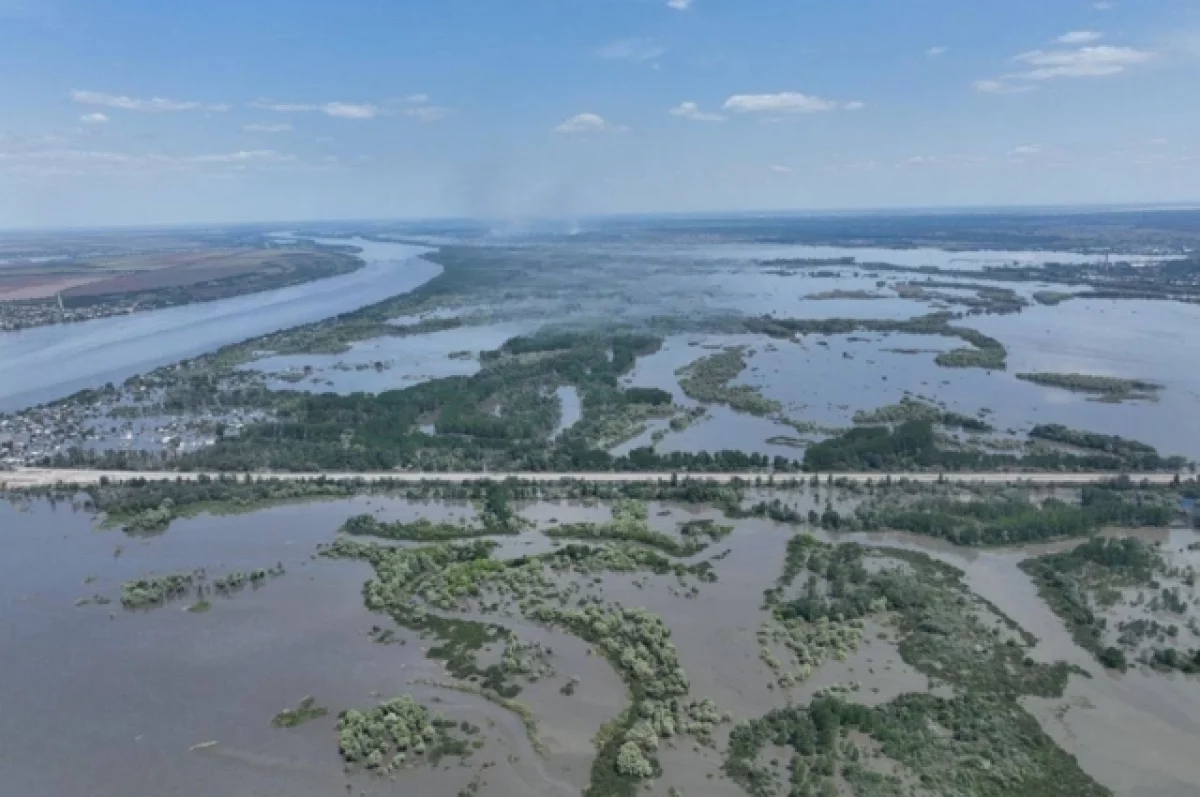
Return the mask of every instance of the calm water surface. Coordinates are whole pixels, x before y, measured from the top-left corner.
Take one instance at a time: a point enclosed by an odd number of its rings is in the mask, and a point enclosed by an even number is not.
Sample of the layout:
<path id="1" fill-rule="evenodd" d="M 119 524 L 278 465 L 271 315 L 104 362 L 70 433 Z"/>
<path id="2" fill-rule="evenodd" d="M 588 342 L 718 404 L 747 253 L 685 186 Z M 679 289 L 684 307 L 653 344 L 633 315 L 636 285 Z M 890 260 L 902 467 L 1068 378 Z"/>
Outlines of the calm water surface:
<path id="1" fill-rule="evenodd" d="M 119 381 L 159 366 L 202 354 L 228 344 L 343 313 L 417 288 L 441 272 L 440 267 L 419 257 L 431 251 L 425 247 L 351 239 L 324 243 L 359 246 L 366 266 L 352 273 L 287 288 L 227 299 L 72 324 L 54 325 L 0 333 L 0 411 L 9 411 L 61 398 L 82 389 Z"/>
<path id="2" fill-rule="evenodd" d="M 382 517 L 410 516 L 422 506 L 384 499 L 361 499 L 282 506 L 248 515 L 178 521 L 162 536 L 140 539 L 94 527 L 92 516 L 38 500 L 24 511 L 0 501 L 0 534 L 6 554 L 0 558 L 0 650 L 4 650 L 4 678 L 0 680 L 0 792 L 28 797 L 128 797 L 132 795 L 291 795 L 317 797 L 346 793 L 395 794 L 398 785 L 385 779 L 344 776 L 336 742 L 335 713 L 344 708 L 369 708 L 382 697 L 411 693 L 428 702 L 433 692 L 409 683 L 414 678 L 442 678 L 441 665 L 426 659 L 415 635 L 404 645 L 380 645 L 367 638 L 370 627 L 388 622 L 365 609 L 360 589 L 372 574 L 369 565 L 311 556 L 350 515 L 379 510 Z M 213 599 L 213 609 L 204 615 L 184 612 L 187 600 L 149 611 L 125 611 L 119 603 L 120 583 L 144 575 L 207 568 L 210 578 L 235 570 L 272 566 L 281 561 L 288 573 L 260 587 Z M 490 781 L 498 794 L 562 794 L 538 769 L 544 766 L 527 747 L 519 721 L 476 698 L 439 690 L 442 712 L 483 725 L 491 717 L 504 740 L 491 733 L 485 754 L 501 763 Z M 452 795 L 467 785 L 472 772 L 454 767 L 452 772 L 406 771 L 403 783 L 415 793 Z M 288 731 L 272 728 L 271 717 L 308 695 L 331 709 L 331 715 Z M 75 601 L 98 593 L 114 600 L 110 605 L 75 607 Z M 503 764 L 509 752 L 521 760 L 515 767 Z M 213 740 L 218 745 L 201 751 L 190 748 Z"/>
<path id="3" fill-rule="evenodd" d="M 356 392 L 375 393 L 409 387 L 426 381 L 454 376 L 468 376 L 479 372 L 478 352 L 498 349 L 508 339 L 535 330 L 537 323 L 510 322 L 456 328 L 417 336 L 376 338 L 355 343 L 348 352 L 327 355 L 315 354 L 273 356 L 257 360 L 245 367 L 273 374 L 311 370 L 300 383 L 279 379 L 269 380 L 268 385 L 274 390 L 303 390 L 316 393 L 333 392 L 345 395 Z M 460 358 L 449 355 L 468 351 L 471 356 Z"/>

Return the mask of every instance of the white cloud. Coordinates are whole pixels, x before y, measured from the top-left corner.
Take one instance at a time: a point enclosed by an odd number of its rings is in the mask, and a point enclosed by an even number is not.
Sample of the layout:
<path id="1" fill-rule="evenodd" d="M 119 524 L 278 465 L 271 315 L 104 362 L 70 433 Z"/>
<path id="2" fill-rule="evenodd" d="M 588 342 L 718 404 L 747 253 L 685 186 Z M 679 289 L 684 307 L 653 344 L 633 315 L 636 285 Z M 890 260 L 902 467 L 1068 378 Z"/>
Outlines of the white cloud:
<path id="1" fill-rule="evenodd" d="M 79 120 L 81 123 L 93 125 L 102 124 L 109 121 L 109 117 L 102 113 L 96 112 L 80 116 Z"/>
<path id="2" fill-rule="evenodd" d="M 1116 7 L 1116 3 L 1109 0 L 1099 0 L 1093 3 L 1093 8 L 1102 11 L 1111 10 Z"/>
<path id="3" fill-rule="evenodd" d="M 1114 75 L 1125 71 L 1128 67 L 1144 63 L 1152 59 L 1154 54 L 1129 47 L 1099 45 L 1067 50 L 1035 50 L 1017 55 L 1013 60 L 1036 68 L 1014 76 L 1022 79 L 1039 81 L 1062 77 L 1096 77 Z"/>
<path id="4" fill-rule="evenodd" d="M 1091 43 L 1103 38 L 1103 34 L 1095 31 L 1073 31 L 1062 35 L 1056 39 L 1057 43 L 1069 45 L 1078 45 Z"/>
<path id="5" fill-rule="evenodd" d="M 293 129 L 292 125 L 285 123 L 274 124 L 266 123 L 252 123 L 244 126 L 243 130 L 248 132 L 269 133 L 278 133 L 291 131 Z"/>
<path id="6" fill-rule="evenodd" d="M 46 178 L 97 175 L 133 176 L 163 173 L 208 172 L 220 175 L 227 175 L 253 168 L 295 163 L 296 157 L 271 150 L 245 150 L 226 153 L 175 156 L 158 153 L 140 154 L 69 149 L 52 149 L 17 153 L 0 151 L 0 169 L 28 178 Z"/>
<path id="7" fill-rule="evenodd" d="M 1016 85 L 999 80 L 988 79 L 975 81 L 972 85 L 975 90 L 982 93 L 1003 94 L 1014 94 L 1034 91 L 1036 87 L 1028 85 Z"/>
<path id="8" fill-rule="evenodd" d="M 280 154 L 272 150 L 244 150 L 231 153 L 206 155 L 188 156 L 178 160 L 183 163 L 208 163 L 231 164 L 255 162 L 277 162 L 294 160 L 294 156 Z"/>
<path id="9" fill-rule="evenodd" d="M 858 110 L 866 106 L 859 101 L 841 102 L 795 92 L 784 92 L 773 94 L 733 95 L 724 104 L 725 110 L 741 113 L 810 113 L 840 110 Z"/>
<path id="10" fill-rule="evenodd" d="M 566 120 L 554 128 L 554 132 L 562 134 L 578 134 L 612 132 L 624 132 L 628 129 L 624 127 L 612 125 L 599 115 L 592 113 L 580 113 Z"/>
<path id="11" fill-rule="evenodd" d="M 720 121 L 724 121 L 725 117 L 719 114 L 709 112 L 705 112 L 700 109 L 697 103 L 690 101 L 685 101 L 674 107 L 669 110 L 670 114 L 693 121 L 707 121 L 711 122 Z"/>
<path id="12" fill-rule="evenodd" d="M 324 105 L 320 110 L 332 117 L 350 119 L 370 119 L 378 115 L 380 109 L 376 106 L 369 104 L 359 104 L 340 102 L 331 102 Z"/>
<path id="13" fill-rule="evenodd" d="M 1150 144 L 1154 146 L 1166 146 L 1170 143 L 1169 139 L 1160 137 L 1158 138 L 1154 138 L 1149 141 Z"/>
<path id="14" fill-rule="evenodd" d="M 682 11 L 686 11 L 690 9 L 694 2 L 694 0 L 667 0 L 666 5 L 673 10 Z"/>
<path id="15" fill-rule="evenodd" d="M 1041 153 L 1042 149 L 1039 145 L 1031 145 L 1021 145 L 1014 148 L 1009 154 L 1011 156 L 1024 156 L 1035 155 Z"/>
<path id="16" fill-rule="evenodd" d="M 1155 58 L 1155 53 L 1124 46 L 1097 45 L 1050 50 L 1034 50 L 1015 55 L 1012 60 L 1029 68 L 1025 71 L 1005 74 L 993 79 L 977 80 L 973 85 L 976 91 L 998 94 L 1012 94 L 1034 90 L 1037 83 L 1060 78 L 1105 77 L 1123 73 L 1133 66 L 1143 64 Z M 1081 36 L 1088 32 L 1077 32 L 1066 36 Z"/>
<path id="17" fill-rule="evenodd" d="M 412 104 L 424 104 L 430 102 L 430 97 L 424 93 L 416 93 L 408 95 L 405 99 L 405 101 Z"/>
<path id="18" fill-rule="evenodd" d="M 791 168 L 783 165 L 773 165 L 770 167 L 770 171 L 775 174 L 786 175 L 792 172 Z"/>
<path id="19" fill-rule="evenodd" d="M 437 106 L 418 106 L 408 108 L 403 111 L 405 115 L 424 123 L 431 123 L 440 121 L 446 118 L 450 113 L 450 109 Z"/>
<path id="20" fill-rule="evenodd" d="M 596 52 L 599 57 L 608 60 L 620 60 L 635 63 L 643 63 L 657 60 L 667 52 L 665 48 L 651 39 L 639 38 L 631 38 L 613 42 L 599 48 Z"/>
<path id="21" fill-rule="evenodd" d="M 926 55 L 931 58 L 939 57 L 945 54 L 949 51 L 949 48 L 945 46 L 934 46 L 926 49 Z"/>
<path id="22" fill-rule="evenodd" d="M 939 160 L 936 156 L 918 155 L 917 156 L 913 156 L 896 165 L 899 166 L 918 166 L 935 164 L 939 162 Z"/>
<path id="23" fill-rule="evenodd" d="M 372 119 L 379 115 L 382 109 L 376 105 L 364 103 L 351 103 L 336 101 L 321 104 L 301 103 L 280 103 L 263 100 L 258 100 L 249 104 L 253 107 L 278 112 L 319 112 L 335 118 L 352 119 Z"/>
<path id="24" fill-rule="evenodd" d="M 196 101 L 180 101 L 157 97 L 143 99 L 86 90 L 72 90 L 71 97 L 74 102 L 80 104 L 101 106 L 116 109 L 143 112 L 171 112 L 197 110 L 220 112 L 228 111 L 230 106 L 223 104 L 208 104 Z"/>

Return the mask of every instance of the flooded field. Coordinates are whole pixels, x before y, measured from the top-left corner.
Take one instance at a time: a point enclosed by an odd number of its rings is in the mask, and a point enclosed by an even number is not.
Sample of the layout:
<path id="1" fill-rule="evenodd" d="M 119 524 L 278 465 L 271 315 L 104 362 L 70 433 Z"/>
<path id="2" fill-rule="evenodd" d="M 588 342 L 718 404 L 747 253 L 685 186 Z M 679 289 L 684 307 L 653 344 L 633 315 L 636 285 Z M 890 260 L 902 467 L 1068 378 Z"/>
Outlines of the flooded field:
<path id="1" fill-rule="evenodd" d="M 830 428 L 849 427 L 856 412 L 896 403 L 910 394 L 970 417 L 986 411 L 988 421 L 1002 433 L 1024 433 L 1037 424 L 1057 423 L 1145 441 L 1165 453 L 1200 457 L 1200 383 L 1194 371 L 1177 367 L 1187 359 L 1188 338 L 1180 330 L 1192 323 L 1200 323 L 1200 310 L 1176 305 L 1173 313 L 1153 315 L 1133 302 L 1105 303 L 1107 310 L 1121 313 L 1111 326 L 1103 315 L 1068 336 L 1071 320 L 1054 320 L 1063 308 L 1037 308 L 1015 316 L 982 316 L 966 322 L 1003 341 L 1010 350 L 1008 370 L 948 369 L 934 364 L 935 355 L 958 347 L 954 339 L 896 333 L 810 336 L 794 342 L 743 335 L 685 335 L 668 337 L 661 351 L 642 359 L 626 381 L 631 386 L 667 389 L 681 406 L 696 406 L 679 388 L 675 371 L 726 346 L 749 346 L 748 368 L 733 384 L 753 385 L 767 398 L 780 402 L 789 417 Z M 666 431 L 657 444 L 661 451 L 712 451 L 731 448 L 793 458 L 801 455 L 805 441 L 814 437 L 768 419 L 746 415 L 718 405 L 710 407 L 708 417 L 680 432 Z M 1166 386 L 1156 401 L 1100 402 L 1081 394 L 1018 380 L 1014 374 L 1037 371 L 1094 373 L 1109 376 L 1157 380 Z M 652 444 L 652 433 L 666 425 L 652 428 L 616 451 Z M 1098 311 L 1081 303 L 1071 306 L 1070 316 L 1082 320 Z M 1090 338 L 1086 332 L 1093 322 L 1105 329 Z"/>
<path id="2" fill-rule="evenodd" d="M 478 353 L 498 348 L 508 339 L 534 330 L 536 325 L 513 323 L 464 327 L 405 338 L 378 338 L 354 344 L 346 353 L 329 355 L 308 354 L 263 357 L 245 367 L 268 375 L 268 385 L 274 390 L 305 390 L 310 392 L 347 394 L 357 392 L 376 393 L 404 388 L 427 381 L 453 376 L 467 376 L 479 372 Z"/>
<path id="3" fill-rule="evenodd" d="M 0 689 L 7 782 L 22 795 L 66 797 L 142 793 L 325 795 L 335 793 L 454 795 L 474 782 L 480 794 L 571 796 L 589 784 L 595 734 L 629 704 L 628 688 L 618 670 L 575 632 L 531 617 L 531 604 L 502 584 L 436 613 L 501 626 L 542 652 L 540 675 L 512 675 L 538 724 L 532 738 L 517 715 L 482 697 L 430 685 L 453 680 L 442 662 L 426 657 L 433 641 L 366 609 L 362 586 L 373 577 L 370 563 L 316 555 L 348 518 L 365 512 L 386 521 L 476 524 L 480 513 L 471 502 L 406 500 L 376 496 L 283 505 L 249 514 L 176 520 L 164 534 L 139 538 L 101 527 L 95 517 L 61 502 L 0 503 L 0 529 L 7 551 L 0 563 L 1 643 L 10 654 Z M 646 523 L 670 537 L 691 520 L 729 524 L 733 531 L 683 563 L 707 563 L 716 579 L 644 570 L 558 570 L 540 589 L 584 605 L 638 607 L 663 620 L 688 681 L 687 700 L 709 700 L 734 723 L 759 717 L 791 700 L 800 705 L 831 692 L 866 706 L 885 706 L 903 695 L 927 693 L 949 699 L 958 691 L 953 678 L 934 684 L 899 654 L 903 625 L 885 614 L 866 621 L 857 643 L 842 656 L 824 659 L 799 684 L 781 686 L 769 660 L 786 652 L 773 643 L 761 651 L 760 633 L 772 620 L 763 593 L 777 583 L 797 527 L 764 519 L 728 520 L 715 508 L 655 501 L 646 504 Z M 1079 647 L 1018 566 L 1025 557 L 1070 549 L 1072 542 L 979 551 L 894 532 L 834 536 L 818 531 L 817 539 L 917 552 L 958 569 L 984 620 L 1017 645 L 1032 634 L 1028 655 L 1045 667 L 1061 661 L 1075 667 L 1062 698 L 1024 697 L 1021 701 L 1051 738 L 1077 758 L 1084 772 L 1120 796 L 1199 795 L 1200 693 L 1194 677 L 1145 671 L 1107 672 Z M 384 776 L 344 770 L 337 748 L 336 714 L 405 693 L 454 720 L 480 726 L 483 745 L 465 759 L 446 758 L 436 767 L 405 768 Z M 258 586 L 214 597 L 207 613 L 187 612 L 187 599 L 136 612 L 121 607 L 121 583 L 142 577 L 204 568 L 209 577 L 279 564 L 285 573 Z M 721 769 L 731 724 L 718 723 L 709 743 L 687 736 L 663 740 L 658 755 L 663 774 L 646 783 L 654 794 L 745 794 Z M 551 554 L 565 544 L 541 533 L 564 523 L 608 523 L 615 517 L 610 501 L 517 503 L 526 530 L 496 538 L 496 560 Z M 780 492 L 762 488 L 746 495 L 748 502 L 776 498 L 801 512 L 831 504 L 849 512 L 862 496 L 827 489 Z M 309 694 L 331 714 L 293 729 L 272 728 L 271 717 Z M 1178 550 L 1200 540 L 1190 529 L 1137 532 Z M 480 667 L 508 656 L 504 645 L 486 644 L 478 653 Z M 372 641 L 373 626 L 392 630 L 385 641 Z M 871 567 L 910 567 L 886 558 Z M 803 594 L 802 580 L 787 595 Z"/>
<path id="4" fill-rule="evenodd" d="M 737 243 L 569 241 L 549 237 L 526 242 L 453 243 L 428 257 L 448 264 L 451 284 L 385 309 L 364 336 L 387 324 L 431 329 L 364 339 L 337 329 L 309 330 L 250 350 L 212 385 L 209 374 L 162 373 L 154 377 L 171 386 L 160 394 L 121 395 L 113 413 L 73 424 L 80 412 L 32 411 L 10 428 L 0 418 L 0 447 L 10 440 L 18 464 L 51 456 L 71 457 L 78 425 L 101 433 L 79 444 L 91 455 L 125 451 L 164 461 L 181 456 L 200 460 L 223 439 L 216 432 L 263 426 L 303 405 L 301 394 L 380 394 L 456 377 L 498 376 L 468 414 L 489 414 L 504 424 L 536 429 L 537 443 L 551 450 L 573 444 L 575 438 L 617 457 L 648 446 L 659 456 L 733 450 L 800 461 L 810 445 L 854 426 L 855 416 L 912 397 L 995 427 L 988 440 L 955 432 L 958 445 L 992 453 L 1020 451 L 1032 427 L 1050 424 L 1142 441 L 1166 456 L 1200 457 L 1200 380 L 1190 368 L 1189 332 L 1200 320 L 1198 305 L 1123 299 L 1074 299 L 1045 307 L 1036 297 L 1043 291 L 1062 298 L 1083 289 L 1060 284 L 877 270 L 868 264 L 955 268 L 1102 261 L 1095 253 L 826 248 Z M 674 406 L 637 406 L 622 414 L 570 369 L 535 374 L 536 389 L 523 392 L 508 365 L 534 366 L 542 353 L 512 359 L 480 356 L 518 338 L 568 329 L 576 335 L 605 334 L 615 327 L 663 341 L 660 349 L 648 345 L 619 376 L 619 388 L 656 388 L 670 393 Z M 370 265 L 355 274 L 378 277 L 377 298 L 410 289 L 437 273 L 419 247 L 353 238 L 321 240 L 359 246 Z M 742 347 L 745 368 L 723 386 L 730 390 L 750 390 L 775 412 L 686 395 L 677 372 L 733 346 Z M 895 325 L 938 313 L 946 326 L 930 331 L 786 334 L 719 334 L 781 319 L 816 321 L 846 319 Z M 1162 388 L 1116 400 L 1020 380 L 1027 371 L 1151 381 Z M 36 367 L 37 357 L 79 354 L 34 346 L 26 356 L 0 340 L 0 360 L 21 365 L 10 396 L 14 408 L 42 396 L 26 392 L 28 379 L 54 381 L 59 370 Z M 288 325 L 288 318 L 248 304 L 232 310 L 264 328 L 229 322 L 182 355 L 196 353 L 240 336 Z M 949 352 L 971 354 L 970 333 L 991 336 L 1005 353 L 985 367 L 945 367 Z M 137 326 L 88 338 L 106 346 L 101 358 L 88 343 L 89 368 L 100 366 L 157 313 L 117 320 Z M 484 428 L 478 417 L 464 423 L 445 424 L 459 439 L 409 442 L 433 449 L 419 461 L 477 455 L 448 452 L 469 428 Z M 440 406 L 407 423 L 404 434 L 437 432 Z M 30 334 L 64 336 L 62 346 L 78 346 L 69 324 L 32 330 Z M 784 255 L 829 259 L 802 267 L 768 262 Z M 102 377 L 115 380 L 158 362 L 133 359 L 128 370 Z M 227 305 L 220 302 L 201 308 L 209 318 Z M 311 342 L 313 353 L 273 355 L 269 351 L 302 351 Z M 154 326 L 155 352 L 161 348 L 162 330 Z M 189 321 L 178 327 L 199 341 Z M 196 383 L 222 398 L 193 392 Z M 99 375 L 72 386 L 97 385 Z M 451 319 L 461 327 L 437 329 Z M 165 312 L 199 312 L 186 306 Z M 264 387 L 274 395 L 253 398 Z"/>
<path id="5" fill-rule="evenodd" d="M 1053 423 L 1141 440 L 1168 454 L 1200 457 L 1200 381 L 1189 368 L 1188 333 L 1200 320 L 1200 308 L 1183 303 L 1084 299 L 1043 307 L 1031 297 L 1043 290 L 1069 295 L 1077 288 L 1047 283 L 978 280 L 958 285 L 945 279 L 913 297 L 904 286 L 919 286 L 929 276 L 870 270 L 868 262 L 961 269 L 1000 265 L 1098 261 L 1103 256 L 1052 252 L 955 252 L 924 249 L 864 250 L 756 245 L 541 244 L 480 250 L 499 264 L 520 263 L 530 271 L 512 285 L 503 301 L 458 299 L 453 308 L 438 308 L 426 317 L 473 316 L 477 325 L 414 337 L 361 342 L 345 355 L 310 355 L 264 359 L 253 366 L 274 376 L 273 387 L 324 392 L 381 391 L 449 375 L 476 373 L 478 363 L 449 355 L 497 348 L 509 336 L 534 333 L 543 324 L 651 323 L 666 316 L 704 320 L 751 316 L 808 319 L 846 318 L 900 321 L 939 311 L 965 312 L 955 301 L 973 298 L 979 290 L 1009 291 L 1028 305 L 1018 313 L 969 312 L 958 324 L 996 338 L 1009 350 L 1007 371 L 940 367 L 934 357 L 963 345 L 957 338 L 896 333 L 803 336 L 794 341 L 747 335 L 669 334 L 661 351 L 640 359 L 625 385 L 668 390 L 681 408 L 697 405 L 680 390 L 675 372 L 723 346 L 744 345 L 752 352 L 747 370 L 732 383 L 756 387 L 795 420 L 827 428 L 848 427 L 855 412 L 894 403 L 909 394 L 926 397 L 966 416 L 989 410 L 989 421 L 1002 433 L 1023 434 L 1035 425 Z M 679 431 L 670 429 L 666 420 L 649 420 L 642 432 L 611 449 L 617 455 L 651 444 L 661 452 L 733 449 L 797 459 L 814 434 L 710 404 L 708 416 Z M 1035 385 L 1015 378 L 1025 372 L 1081 373 L 1153 381 L 1163 385 L 1155 400 L 1106 403 L 1084 394 Z M 760 263 L 784 255 L 799 257 L 858 257 L 857 262 L 790 271 L 766 268 Z M 555 434 L 578 418 L 573 395 L 560 393 L 566 421 Z"/>

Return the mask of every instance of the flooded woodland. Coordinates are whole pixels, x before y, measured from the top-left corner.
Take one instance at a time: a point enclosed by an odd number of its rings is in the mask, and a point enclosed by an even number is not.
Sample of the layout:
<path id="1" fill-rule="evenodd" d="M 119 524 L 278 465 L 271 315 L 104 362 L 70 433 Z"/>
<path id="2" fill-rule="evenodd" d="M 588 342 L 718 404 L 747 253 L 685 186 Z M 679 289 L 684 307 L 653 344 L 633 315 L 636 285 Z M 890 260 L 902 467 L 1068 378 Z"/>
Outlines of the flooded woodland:
<path id="1" fill-rule="evenodd" d="M 279 450 L 279 422 L 315 429 L 329 424 L 326 416 L 367 396 L 412 395 L 419 410 L 388 423 L 404 427 L 407 464 L 478 468 L 532 466 L 526 451 L 494 456 L 465 451 L 485 426 L 493 439 L 534 443 L 562 468 L 577 443 L 619 459 L 647 447 L 666 460 L 727 450 L 800 461 L 809 445 L 855 427 L 856 416 L 911 398 L 986 420 L 992 434 L 957 443 L 990 452 L 1020 450 L 1031 430 L 1049 424 L 1140 441 L 1168 456 L 1200 457 L 1200 389 L 1188 332 L 1200 319 L 1200 304 L 1084 287 L 1119 284 L 1100 255 L 1079 252 L 781 245 L 652 228 L 648 231 L 487 238 L 421 236 L 313 237 L 315 244 L 355 248 L 368 265 L 351 275 L 253 296 L 3 334 L 0 351 L 9 379 L 0 380 L 0 439 L 21 463 L 158 467 L 186 454 L 190 466 L 213 468 L 369 467 Z M 724 375 L 724 390 L 698 397 L 680 385 L 681 373 L 729 348 L 739 348 L 741 368 Z M 1088 379 L 1149 385 L 1149 392 L 1087 392 Z M 1121 261 L 1143 285 L 1142 271 L 1171 258 L 1131 253 Z M 568 368 L 542 361 L 585 352 L 608 359 Z M 633 397 L 630 388 L 653 388 L 670 394 L 645 393 Z M 629 357 L 613 360 L 613 345 L 628 349 Z M 370 467 L 391 467 L 392 454 Z M 1170 290 L 1191 291 L 1173 279 Z"/>
<path id="2" fill-rule="evenodd" d="M 0 690 L 0 772 L 15 793 L 40 797 L 146 794 L 339 794 L 834 797 L 1200 796 L 1200 534 L 1194 459 L 1200 455 L 1200 379 L 1190 332 L 1200 320 L 1194 249 L 1160 229 L 1115 245 L 1107 227 L 1078 235 L 997 235 L 989 228 L 950 243 L 912 219 L 895 222 L 912 234 L 815 233 L 800 219 L 704 227 L 678 221 L 553 233 L 321 228 L 293 234 L 321 245 L 354 247 L 365 265 L 351 274 L 262 294 L 0 335 L 0 449 L 4 466 L 140 472 L 137 479 L 4 492 L 0 507 L 0 644 L 8 655 Z M 322 478 L 319 474 L 403 473 L 408 482 Z M 540 482 L 495 473 L 546 474 Z"/>
<path id="3" fill-rule="evenodd" d="M 1041 595 L 1021 562 L 1075 550 L 1081 538 L 995 547 L 962 546 L 922 533 L 866 529 L 870 519 L 897 501 L 979 501 L 982 495 L 943 488 L 858 488 L 805 484 L 745 489 L 718 502 L 585 497 L 495 501 L 374 494 L 291 502 L 236 514 L 196 514 L 149 535 L 124 531 L 86 496 L 18 497 L 0 506 L 6 554 L 0 567 L 6 676 L 1 684 L 6 783 L 26 795 L 334 793 L 547 795 L 694 794 L 1106 794 L 1153 796 L 1200 794 L 1200 688 L 1195 675 L 1131 661 L 1124 672 L 1103 666 Z M 403 695 L 428 712 L 430 740 L 374 760 L 347 752 L 347 722 Z M 1164 526 L 1136 529 L 1106 526 L 1094 540 L 1132 539 L 1171 560 L 1180 579 L 1200 562 L 1200 536 L 1174 515 Z M 136 608 L 121 603 L 124 584 L 187 573 L 188 587 Z M 955 734 L 956 741 L 932 737 L 913 750 L 894 735 L 915 721 Z M 1030 491 L 1021 498 L 1045 511 L 1080 500 L 1076 489 Z M 273 717 L 299 705 L 326 709 L 292 727 L 273 727 Z M 1194 581 L 1180 584 L 1176 623 L 1197 615 Z M 263 568 L 272 575 L 235 589 L 212 589 L 224 578 Z M 403 539 L 422 523 L 453 530 L 434 544 Z M 825 748 L 829 712 L 841 718 L 841 735 Z M 816 742 L 778 731 L 815 723 Z"/>

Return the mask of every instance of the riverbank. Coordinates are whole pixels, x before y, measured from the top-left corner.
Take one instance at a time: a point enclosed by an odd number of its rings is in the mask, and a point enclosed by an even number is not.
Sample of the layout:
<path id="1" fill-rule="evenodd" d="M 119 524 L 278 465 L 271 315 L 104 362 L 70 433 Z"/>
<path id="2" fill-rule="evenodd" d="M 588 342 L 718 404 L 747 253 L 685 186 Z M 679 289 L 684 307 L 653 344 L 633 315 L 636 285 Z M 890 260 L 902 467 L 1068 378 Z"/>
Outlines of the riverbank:
<path id="1" fill-rule="evenodd" d="M 366 266 L 350 273 L 290 287 L 199 304 L 190 304 L 128 315 L 0 333 L 0 412 L 13 411 L 58 399 L 108 383 L 119 384 L 129 377 L 217 350 L 223 346 L 336 316 L 416 289 L 441 273 L 443 268 L 423 258 L 432 248 L 359 239 L 331 239 L 327 244 L 358 247 Z"/>

